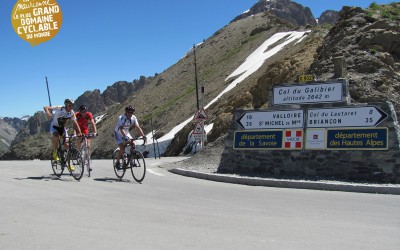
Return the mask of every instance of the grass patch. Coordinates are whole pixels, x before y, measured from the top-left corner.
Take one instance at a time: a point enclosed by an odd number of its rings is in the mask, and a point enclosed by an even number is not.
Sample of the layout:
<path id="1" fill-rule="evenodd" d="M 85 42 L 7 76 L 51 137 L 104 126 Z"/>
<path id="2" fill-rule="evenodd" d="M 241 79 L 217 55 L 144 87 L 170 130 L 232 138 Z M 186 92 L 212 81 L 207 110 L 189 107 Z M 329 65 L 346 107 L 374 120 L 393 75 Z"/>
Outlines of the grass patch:
<path id="1" fill-rule="evenodd" d="M 152 116 L 155 117 L 159 115 L 167 110 L 181 100 L 188 96 L 193 94 L 195 91 L 195 86 L 190 86 L 180 95 L 172 99 L 160 106 L 156 107 L 156 109 L 151 112 L 151 113 L 144 116 L 143 117 L 143 122 L 149 122 Z"/>
<path id="2" fill-rule="evenodd" d="M 400 3 L 398 2 L 393 2 L 387 5 L 379 5 L 375 2 L 374 2 L 369 5 L 369 8 L 365 11 L 367 12 L 367 16 L 371 18 L 375 18 L 379 16 L 392 20 L 400 20 Z"/>

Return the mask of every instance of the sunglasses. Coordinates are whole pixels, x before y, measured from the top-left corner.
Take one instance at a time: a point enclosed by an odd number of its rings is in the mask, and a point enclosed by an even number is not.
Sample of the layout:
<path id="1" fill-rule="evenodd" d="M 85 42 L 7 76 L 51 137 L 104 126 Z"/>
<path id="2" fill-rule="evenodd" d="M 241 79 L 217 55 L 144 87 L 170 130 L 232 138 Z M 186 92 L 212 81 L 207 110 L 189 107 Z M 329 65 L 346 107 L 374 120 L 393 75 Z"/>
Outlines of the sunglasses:
<path id="1" fill-rule="evenodd" d="M 130 112 L 126 112 L 129 114 L 133 114 L 135 112 L 132 111 Z"/>

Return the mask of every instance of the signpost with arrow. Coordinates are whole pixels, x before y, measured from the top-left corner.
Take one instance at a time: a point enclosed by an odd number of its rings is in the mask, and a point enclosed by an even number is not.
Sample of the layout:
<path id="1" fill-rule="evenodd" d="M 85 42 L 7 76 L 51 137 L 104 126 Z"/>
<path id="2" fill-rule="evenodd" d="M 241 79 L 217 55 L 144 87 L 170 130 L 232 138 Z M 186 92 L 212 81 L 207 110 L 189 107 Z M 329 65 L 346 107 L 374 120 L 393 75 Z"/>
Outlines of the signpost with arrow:
<path id="1" fill-rule="evenodd" d="M 290 110 L 268 111 L 262 111 L 246 112 L 238 119 L 236 121 L 239 126 L 246 130 L 263 129 L 272 129 L 297 128 L 304 128 L 304 110 L 300 109 L 295 110 Z"/>
<path id="2" fill-rule="evenodd" d="M 381 123 L 382 121 L 386 119 L 388 115 L 376 106 L 348 106 L 344 107 L 336 108 L 312 109 L 307 109 L 307 128 L 318 128 L 341 127 L 374 127 Z"/>

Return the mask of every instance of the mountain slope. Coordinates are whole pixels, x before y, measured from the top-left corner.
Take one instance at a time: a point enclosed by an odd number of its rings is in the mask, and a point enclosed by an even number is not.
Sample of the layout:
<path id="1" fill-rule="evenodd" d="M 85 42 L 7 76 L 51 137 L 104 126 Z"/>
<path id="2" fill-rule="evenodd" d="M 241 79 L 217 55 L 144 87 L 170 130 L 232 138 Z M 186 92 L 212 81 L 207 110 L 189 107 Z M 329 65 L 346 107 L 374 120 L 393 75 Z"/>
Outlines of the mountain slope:
<path id="1" fill-rule="evenodd" d="M 254 16 L 236 21 L 224 27 L 202 43 L 196 50 L 197 67 L 199 83 L 204 84 L 205 90 L 204 103 L 208 103 L 218 95 L 232 80 L 224 81 L 247 57 L 267 39 L 278 32 L 291 30 L 295 28 L 289 23 L 267 13 L 262 13 Z M 109 133 L 109 128 L 114 125 L 118 115 L 123 113 L 123 106 L 130 102 L 136 106 L 137 115 L 144 126 L 146 132 L 150 132 L 150 116 L 152 115 L 159 136 L 163 135 L 183 121 L 193 116 L 196 110 L 196 105 L 194 73 L 194 58 L 193 53 L 189 53 L 184 57 L 162 73 L 154 77 L 153 81 L 146 85 L 134 96 L 121 105 L 116 114 L 108 112 L 107 118 L 99 129 L 100 133 Z M 231 114 L 233 109 L 254 104 L 241 101 L 243 94 L 247 95 L 248 89 L 255 85 L 267 66 L 239 84 L 246 86 L 220 98 L 218 102 L 209 108 L 210 123 L 223 119 L 225 121 L 230 119 L 227 114 Z M 108 157 L 115 145 L 107 148 L 110 138 L 99 138 L 95 143 L 99 143 L 103 147 L 95 149 L 94 154 L 98 157 Z M 171 156 L 179 153 L 186 142 L 185 138 L 192 125 L 189 124 L 174 150 L 167 152 Z M 287 56 L 300 50 L 300 46 L 286 49 L 283 53 Z M 269 63 L 282 59 L 283 54 L 270 59 Z M 307 66 L 311 63 L 310 59 Z M 301 71 L 306 70 L 302 67 Z"/>
<path id="2" fill-rule="evenodd" d="M 17 134 L 20 129 L 23 128 L 26 123 L 25 117 L 24 119 L 14 118 L 4 117 L 6 118 L 0 118 L 0 156 L 6 152 L 10 146 L 12 141 L 13 141 Z"/>
<path id="3" fill-rule="evenodd" d="M 312 32 L 299 43 L 292 43 L 266 61 L 261 68 L 242 81 L 231 91 L 221 97 L 207 109 L 210 123 L 215 124 L 208 137 L 210 142 L 224 136 L 231 124 L 233 111 L 238 108 L 247 109 L 267 107 L 269 86 L 276 84 L 295 81 L 298 75 L 308 72 L 317 74 L 318 79 L 333 78 L 333 68 L 332 57 L 345 55 L 349 66 L 350 90 L 355 102 L 364 102 L 371 97 L 381 101 L 389 94 L 394 94 L 390 98 L 397 106 L 399 60 L 398 47 L 395 40 L 399 25 L 398 19 L 387 18 L 378 11 L 372 13 L 358 8 L 346 8 L 340 12 L 340 21 L 328 32 L 324 26 L 312 26 Z M 124 112 L 124 107 L 128 104 L 133 104 L 136 108 L 136 114 L 146 133 L 151 131 L 151 122 L 152 118 L 157 137 L 163 136 L 176 126 L 192 116 L 196 110 L 196 96 L 194 76 L 194 60 L 193 51 L 189 51 L 178 62 L 161 73 L 150 78 L 138 89 L 119 104 L 110 107 L 105 111 L 106 115 L 98 125 L 99 137 L 93 140 L 93 158 L 110 158 L 113 150 L 116 146 L 111 134 L 118 116 Z M 196 52 L 198 78 L 200 86 L 203 82 L 205 87 L 204 104 L 208 103 L 238 78 L 226 79 L 258 48 L 268 39 L 277 33 L 298 30 L 305 30 L 268 12 L 263 12 L 254 15 L 237 19 L 221 29 L 197 47 Z M 50 154 L 50 139 L 48 134 L 44 132 L 26 137 L 18 143 L 14 143 L 9 153 L 4 156 L 5 159 L 13 159 L 48 158 Z M 193 129 L 193 125 L 189 123 L 176 135 L 165 155 L 176 155 L 182 152 L 188 133 Z M 284 42 L 285 38 L 270 46 L 275 47 Z"/>

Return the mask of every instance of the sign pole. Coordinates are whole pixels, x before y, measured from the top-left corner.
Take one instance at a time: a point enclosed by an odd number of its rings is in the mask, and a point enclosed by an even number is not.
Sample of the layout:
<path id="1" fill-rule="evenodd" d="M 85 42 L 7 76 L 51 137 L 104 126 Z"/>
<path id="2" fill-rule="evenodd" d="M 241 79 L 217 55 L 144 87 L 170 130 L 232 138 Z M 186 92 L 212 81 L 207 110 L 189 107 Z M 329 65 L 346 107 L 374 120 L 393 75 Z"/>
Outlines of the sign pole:
<path id="1" fill-rule="evenodd" d="M 198 88 L 197 71 L 196 53 L 196 47 L 197 46 L 193 45 L 194 56 L 194 60 L 195 74 L 195 82 L 196 92 L 197 110 L 199 110 L 199 101 Z"/>
<path id="2" fill-rule="evenodd" d="M 151 117 L 151 121 L 152 135 L 153 143 L 154 155 L 155 159 L 157 158 L 156 155 L 155 141 L 154 136 L 154 130 L 153 123 L 152 114 Z"/>
<path id="3" fill-rule="evenodd" d="M 201 123 L 202 127 L 201 136 L 201 149 L 203 148 L 204 144 L 204 139 L 205 141 L 204 135 L 205 131 L 204 124 L 204 120 L 202 120 Z M 202 99 L 202 109 L 204 109 L 204 82 L 203 80 L 201 89 Z"/>

